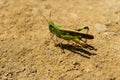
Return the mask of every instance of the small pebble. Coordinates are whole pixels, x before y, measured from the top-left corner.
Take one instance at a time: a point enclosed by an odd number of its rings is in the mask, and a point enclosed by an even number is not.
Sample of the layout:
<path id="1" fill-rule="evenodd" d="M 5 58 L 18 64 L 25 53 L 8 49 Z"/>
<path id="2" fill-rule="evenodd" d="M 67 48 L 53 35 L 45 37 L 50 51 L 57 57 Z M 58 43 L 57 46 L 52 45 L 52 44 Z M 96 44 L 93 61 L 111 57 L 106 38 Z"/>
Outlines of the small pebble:
<path id="1" fill-rule="evenodd" d="M 73 65 L 77 65 L 80 64 L 76 61 L 73 61 L 72 63 Z"/>
<path id="2" fill-rule="evenodd" d="M 48 46 L 49 46 L 50 40 L 45 40 L 44 43 L 45 44 Z"/>
<path id="3" fill-rule="evenodd" d="M 96 22 L 95 27 L 98 31 L 103 31 L 103 32 L 108 30 L 108 27 L 106 25 L 98 23 L 97 24 Z"/>
<path id="4" fill-rule="evenodd" d="M 52 51 L 51 51 L 47 54 L 52 55 L 55 53 Z"/>
<path id="5" fill-rule="evenodd" d="M 19 77 L 22 78 L 27 78 L 28 76 L 26 73 L 22 72 L 20 74 L 19 72 Z"/>

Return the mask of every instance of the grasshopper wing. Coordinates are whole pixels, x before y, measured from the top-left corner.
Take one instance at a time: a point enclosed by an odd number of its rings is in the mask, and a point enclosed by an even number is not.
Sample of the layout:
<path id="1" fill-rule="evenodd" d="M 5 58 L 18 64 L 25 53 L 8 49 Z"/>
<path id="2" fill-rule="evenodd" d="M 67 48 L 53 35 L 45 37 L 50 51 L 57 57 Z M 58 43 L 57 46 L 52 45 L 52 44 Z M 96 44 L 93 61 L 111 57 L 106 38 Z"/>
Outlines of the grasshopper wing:
<path id="1" fill-rule="evenodd" d="M 82 38 L 90 39 L 94 39 L 94 36 L 89 34 L 81 33 L 77 31 L 69 29 L 61 28 L 60 31 L 68 34 L 72 36 L 80 36 Z"/>

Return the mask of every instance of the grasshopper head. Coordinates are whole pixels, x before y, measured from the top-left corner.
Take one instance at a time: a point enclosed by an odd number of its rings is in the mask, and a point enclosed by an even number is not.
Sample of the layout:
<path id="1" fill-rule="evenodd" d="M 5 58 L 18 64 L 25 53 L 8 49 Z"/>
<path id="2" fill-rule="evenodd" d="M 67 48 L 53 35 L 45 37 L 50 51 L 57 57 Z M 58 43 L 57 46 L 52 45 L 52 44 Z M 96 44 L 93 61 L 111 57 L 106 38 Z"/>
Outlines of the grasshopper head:
<path id="1" fill-rule="evenodd" d="M 55 26 L 54 22 L 49 22 L 49 28 L 50 32 L 54 33 L 55 27 Z"/>
<path id="2" fill-rule="evenodd" d="M 49 22 L 49 26 L 53 26 L 53 28 L 55 24 L 54 23 L 54 22 Z"/>
<path id="3" fill-rule="evenodd" d="M 49 22 L 49 28 L 50 32 L 55 33 L 57 30 L 58 32 L 61 26 L 54 24 L 54 22 Z"/>
<path id="4" fill-rule="evenodd" d="M 55 25 L 54 22 L 49 22 L 49 29 L 55 29 Z"/>
<path id="5" fill-rule="evenodd" d="M 53 24 L 55 23 L 53 22 L 49 22 L 49 28 L 60 29 L 61 26 Z"/>

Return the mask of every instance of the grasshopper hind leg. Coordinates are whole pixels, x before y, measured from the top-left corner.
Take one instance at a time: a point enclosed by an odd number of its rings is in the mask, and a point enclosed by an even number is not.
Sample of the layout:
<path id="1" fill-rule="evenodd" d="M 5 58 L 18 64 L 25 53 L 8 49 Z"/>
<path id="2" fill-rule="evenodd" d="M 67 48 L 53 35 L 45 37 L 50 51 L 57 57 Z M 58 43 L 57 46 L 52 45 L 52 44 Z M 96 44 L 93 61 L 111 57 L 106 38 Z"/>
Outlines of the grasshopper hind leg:
<path id="1" fill-rule="evenodd" d="M 82 28 L 87 30 L 87 35 L 89 31 L 89 27 L 87 26 L 85 26 Z M 87 41 L 87 39 L 85 39 L 85 44 Z"/>
<path id="2" fill-rule="evenodd" d="M 86 29 L 88 34 L 89 28 L 88 26 L 84 26 L 82 27 L 81 27 L 77 29 L 74 30 L 79 31 L 81 31 Z"/>
<path id="3" fill-rule="evenodd" d="M 77 38 L 73 40 L 75 42 L 79 44 L 83 47 L 87 47 L 87 43 Z"/>
<path id="4" fill-rule="evenodd" d="M 89 31 L 89 27 L 88 26 L 84 26 L 82 27 L 74 30 L 78 31 L 87 30 L 87 35 Z M 87 42 L 87 39 L 85 39 L 85 42 Z"/>

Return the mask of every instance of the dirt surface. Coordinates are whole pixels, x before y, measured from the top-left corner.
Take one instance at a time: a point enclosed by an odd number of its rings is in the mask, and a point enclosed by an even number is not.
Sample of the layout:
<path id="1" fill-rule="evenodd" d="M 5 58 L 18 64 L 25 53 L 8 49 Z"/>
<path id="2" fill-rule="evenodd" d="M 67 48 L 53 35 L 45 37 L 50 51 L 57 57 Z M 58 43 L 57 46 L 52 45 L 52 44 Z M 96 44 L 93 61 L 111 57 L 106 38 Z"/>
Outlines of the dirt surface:
<path id="1" fill-rule="evenodd" d="M 0 80 L 120 80 L 120 0 L 0 0 Z M 51 37 L 49 32 L 48 25 L 46 21 L 42 15 L 44 15 L 50 21 L 50 10 L 52 13 L 51 20 L 57 24 L 62 26 L 66 28 L 74 29 L 81 26 L 88 25 L 90 29 L 88 33 L 94 35 L 94 40 L 89 40 L 86 42 L 98 50 L 91 50 L 87 48 L 77 47 L 72 46 L 70 42 L 68 45 L 66 41 L 61 42 L 65 52 L 64 54 L 60 46 L 55 46 L 53 41 L 49 38 Z M 103 30 L 98 29 L 101 28 L 95 24 L 104 25 L 105 29 L 101 27 Z M 57 43 L 60 43 L 60 38 Z"/>

